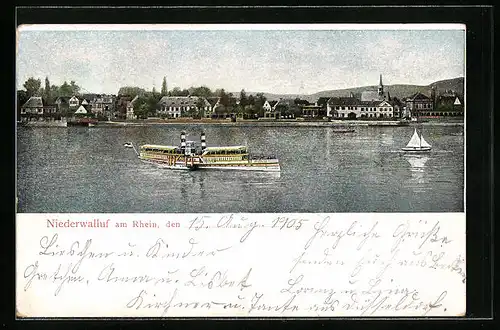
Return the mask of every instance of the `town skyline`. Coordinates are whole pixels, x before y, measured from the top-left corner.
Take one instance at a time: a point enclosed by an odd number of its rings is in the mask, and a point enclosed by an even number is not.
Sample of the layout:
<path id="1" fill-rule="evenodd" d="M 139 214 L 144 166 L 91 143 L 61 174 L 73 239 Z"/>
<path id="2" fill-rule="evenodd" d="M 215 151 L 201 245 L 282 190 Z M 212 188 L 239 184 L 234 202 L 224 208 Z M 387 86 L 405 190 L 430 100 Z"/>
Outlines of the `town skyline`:
<path id="1" fill-rule="evenodd" d="M 377 85 L 382 73 L 385 85 L 404 84 L 425 86 L 436 81 L 464 77 L 465 69 L 465 31 L 460 29 L 440 30 L 212 30 L 205 31 L 181 30 L 94 31 L 90 30 L 62 31 L 44 29 L 38 30 L 32 29 L 18 31 L 17 76 L 17 89 L 23 89 L 23 84 L 30 76 L 42 80 L 48 76 L 51 83 L 58 85 L 73 80 L 83 88 L 82 92 L 116 94 L 121 86 L 135 86 L 148 90 L 161 88 L 162 80 L 166 76 L 169 91 L 176 87 L 183 89 L 204 85 L 214 90 L 222 88 L 233 93 L 242 90 L 252 93 L 262 92 L 280 94 L 312 94 L 322 91 Z"/>

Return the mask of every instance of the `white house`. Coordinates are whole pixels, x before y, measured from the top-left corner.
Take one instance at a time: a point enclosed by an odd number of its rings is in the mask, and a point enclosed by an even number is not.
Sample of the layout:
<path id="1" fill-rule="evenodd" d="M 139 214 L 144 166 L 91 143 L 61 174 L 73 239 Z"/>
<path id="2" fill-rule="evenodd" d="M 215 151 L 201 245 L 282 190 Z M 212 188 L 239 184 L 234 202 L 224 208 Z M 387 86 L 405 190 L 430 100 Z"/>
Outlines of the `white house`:
<path id="1" fill-rule="evenodd" d="M 352 97 L 336 97 L 330 99 L 327 104 L 327 116 L 335 118 L 394 118 L 394 107 L 387 101 L 372 101 L 364 102 Z"/>
<path id="2" fill-rule="evenodd" d="M 72 108 L 77 108 L 79 106 L 80 102 L 78 98 L 76 96 L 72 96 L 69 100 L 69 107 Z"/>
<path id="3" fill-rule="evenodd" d="M 271 111 L 272 107 L 268 101 L 266 100 L 263 106 L 264 111 Z"/>
<path id="4" fill-rule="evenodd" d="M 108 113 L 113 110 L 113 106 L 114 100 L 112 96 L 103 94 L 98 94 L 91 102 L 91 111 L 94 113 Z"/>
<path id="5" fill-rule="evenodd" d="M 87 110 L 81 105 L 80 106 L 75 113 L 76 114 L 87 114 Z"/>
<path id="6" fill-rule="evenodd" d="M 211 107 L 210 103 L 206 101 L 206 99 L 193 96 L 176 96 L 174 97 L 164 96 L 159 100 L 160 109 L 156 112 L 161 115 L 166 115 L 170 118 L 177 118 L 182 116 L 185 112 L 189 112 L 193 110 L 199 111 L 198 106 L 200 103 L 200 98 L 203 105 L 203 109 L 210 113 Z"/>
<path id="7" fill-rule="evenodd" d="M 126 119 L 130 120 L 137 119 L 137 117 L 134 112 L 134 108 L 133 104 L 138 98 L 138 96 L 135 96 L 132 100 L 127 102 L 126 109 Z"/>
<path id="8" fill-rule="evenodd" d="M 28 114 L 43 114 L 43 102 L 42 97 L 32 96 L 31 96 L 26 103 L 22 105 L 21 110 L 21 115 Z"/>

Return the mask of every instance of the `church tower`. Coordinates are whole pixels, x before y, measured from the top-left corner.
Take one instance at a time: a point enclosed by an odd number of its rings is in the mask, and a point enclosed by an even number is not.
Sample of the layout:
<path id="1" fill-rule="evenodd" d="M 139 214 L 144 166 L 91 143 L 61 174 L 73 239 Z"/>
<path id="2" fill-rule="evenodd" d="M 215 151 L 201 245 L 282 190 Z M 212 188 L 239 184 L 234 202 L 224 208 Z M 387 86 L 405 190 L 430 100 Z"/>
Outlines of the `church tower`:
<path id="1" fill-rule="evenodd" d="M 432 109 L 435 109 L 436 105 L 436 93 L 435 86 L 432 86 L 431 89 L 431 98 L 433 106 Z"/>
<path id="2" fill-rule="evenodd" d="M 383 89 L 382 76 L 380 73 L 380 77 L 378 89 L 378 94 L 381 98 L 382 97 L 384 93 Z"/>

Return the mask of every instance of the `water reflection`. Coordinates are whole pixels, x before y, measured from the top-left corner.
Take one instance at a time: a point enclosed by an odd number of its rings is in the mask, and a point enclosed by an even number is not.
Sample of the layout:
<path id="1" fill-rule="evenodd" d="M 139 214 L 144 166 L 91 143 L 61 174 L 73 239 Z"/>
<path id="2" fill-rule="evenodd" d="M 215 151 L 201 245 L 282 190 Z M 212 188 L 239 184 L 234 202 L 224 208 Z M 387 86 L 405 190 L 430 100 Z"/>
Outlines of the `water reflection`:
<path id="1" fill-rule="evenodd" d="M 412 187 L 415 188 L 415 191 L 423 191 L 425 187 L 424 185 L 428 182 L 426 174 L 426 164 L 430 158 L 428 155 L 405 155 L 404 157 L 410 165 L 411 178 L 410 181 Z"/>
<path id="2" fill-rule="evenodd" d="M 427 161 L 429 160 L 429 156 L 425 155 L 405 155 L 405 159 L 407 160 L 411 167 L 410 170 L 413 172 L 424 172 L 426 165 Z"/>
<path id="3" fill-rule="evenodd" d="M 201 182 L 214 180 L 220 182 L 225 182 L 228 184 L 241 184 L 254 185 L 271 184 L 275 184 L 281 176 L 281 172 L 270 172 L 248 171 L 235 171 L 213 170 L 199 170 L 201 171 L 190 172 L 192 176 L 198 176 Z"/>
<path id="4" fill-rule="evenodd" d="M 326 157 L 329 158 L 330 158 L 331 154 L 330 152 L 332 143 L 331 131 L 330 129 L 326 129 L 326 134 L 325 138 L 326 144 Z"/>
<path id="5" fill-rule="evenodd" d="M 188 172 L 179 172 L 179 181 L 180 179 L 179 185 L 181 196 L 181 200 L 186 201 L 193 197 L 193 192 L 199 192 L 200 190 L 197 183 L 196 182 L 196 178 L 193 176 Z"/>
<path id="6" fill-rule="evenodd" d="M 386 133 L 382 133 L 381 135 L 381 139 L 380 140 L 382 145 L 387 145 L 391 146 L 394 145 L 394 138 L 393 134 Z"/>

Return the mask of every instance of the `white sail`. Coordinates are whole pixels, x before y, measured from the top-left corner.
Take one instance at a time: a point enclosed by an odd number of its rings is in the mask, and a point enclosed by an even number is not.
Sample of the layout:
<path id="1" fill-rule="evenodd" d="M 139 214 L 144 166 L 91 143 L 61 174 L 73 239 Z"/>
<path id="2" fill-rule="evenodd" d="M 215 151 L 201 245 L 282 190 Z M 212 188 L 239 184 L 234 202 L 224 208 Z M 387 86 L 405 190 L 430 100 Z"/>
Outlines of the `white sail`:
<path id="1" fill-rule="evenodd" d="M 421 136 L 421 147 L 431 147 L 431 145 L 425 140 L 423 136 Z"/>
<path id="2" fill-rule="evenodd" d="M 421 145 L 420 137 L 419 137 L 417 132 L 416 130 L 416 128 L 412 137 L 408 143 L 406 147 L 420 147 Z"/>

